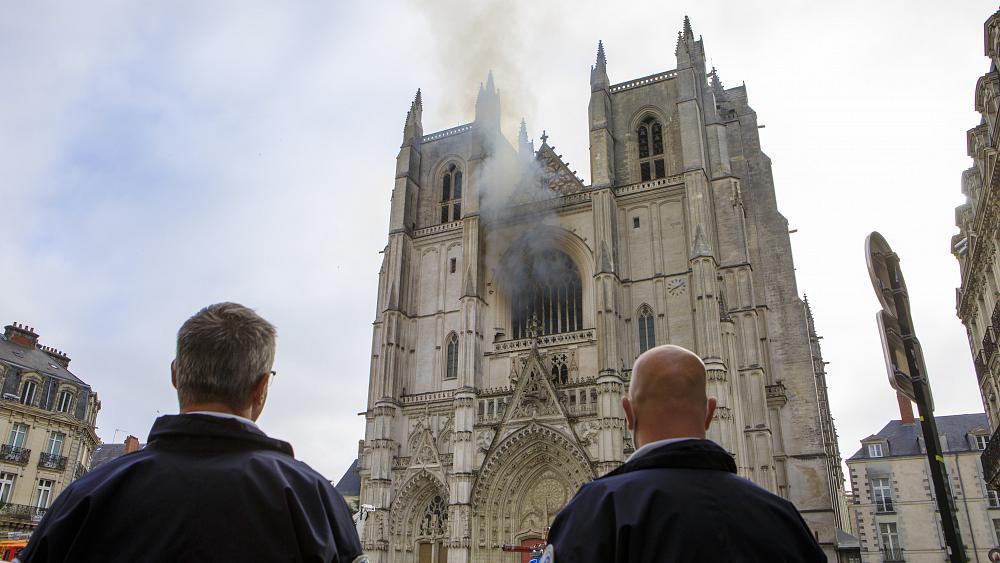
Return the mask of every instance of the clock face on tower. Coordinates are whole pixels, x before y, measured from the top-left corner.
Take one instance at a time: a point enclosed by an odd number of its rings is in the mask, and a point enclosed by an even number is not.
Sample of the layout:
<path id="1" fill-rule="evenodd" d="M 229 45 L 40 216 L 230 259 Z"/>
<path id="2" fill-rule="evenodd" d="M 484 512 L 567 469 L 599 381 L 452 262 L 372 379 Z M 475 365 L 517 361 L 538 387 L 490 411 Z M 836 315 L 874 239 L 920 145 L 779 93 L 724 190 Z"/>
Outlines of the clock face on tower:
<path id="1" fill-rule="evenodd" d="M 682 294 L 686 288 L 686 284 L 685 280 L 677 278 L 667 283 L 667 290 L 670 295 L 675 296 Z"/>

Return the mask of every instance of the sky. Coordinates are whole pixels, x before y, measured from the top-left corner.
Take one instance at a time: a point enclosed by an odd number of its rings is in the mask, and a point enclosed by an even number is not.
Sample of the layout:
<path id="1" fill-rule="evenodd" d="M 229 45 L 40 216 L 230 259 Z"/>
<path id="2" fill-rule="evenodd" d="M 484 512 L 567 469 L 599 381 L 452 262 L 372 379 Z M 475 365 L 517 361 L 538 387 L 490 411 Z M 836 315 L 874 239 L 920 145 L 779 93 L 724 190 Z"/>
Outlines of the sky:
<path id="1" fill-rule="evenodd" d="M 877 305 L 865 267 L 863 243 L 869 231 L 880 230 L 901 257 L 939 415 L 982 411 L 967 340 L 954 311 L 959 269 L 949 250 L 963 169 L 970 167 L 965 132 L 981 120 L 974 110 L 974 85 L 990 64 L 983 54 L 983 23 L 997 6 L 987 1 L 941 2 L 702 1 L 697 3 L 569 1 L 521 2 L 398 1 L 282 3 L 242 0 L 229 2 L 33 2 L 8 5 L 0 22 L 0 257 L 0 321 L 33 325 L 44 343 L 69 353 L 72 371 L 99 392 L 98 436 L 111 443 L 133 434 L 144 440 L 155 417 L 177 411 L 169 373 L 177 327 L 203 305 L 235 300 L 253 307 L 278 327 L 277 375 L 260 423 L 269 434 L 292 441 L 299 457 L 336 481 L 355 458 L 362 435 L 380 254 L 387 240 L 389 202 L 404 119 L 417 87 L 423 90 L 425 134 L 471 121 L 478 86 L 492 68 L 504 107 L 504 129 L 511 140 L 522 116 L 535 140 L 545 129 L 553 146 L 585 180 L 589 179 L 588 130 L 589 72 L 599 39 L 605 43 L 610 80 L 619 82 L 675 68 L 675 37 L 686 13 L 726 87 L 745 84 L 761 125 L 762 146 L 773 161 L 778 206 L 790 223 L 800 293 L 809 295 L 827 362 L 829 393 L 844 458 L 899 412 L 887 381 L 875 320 Z"/>

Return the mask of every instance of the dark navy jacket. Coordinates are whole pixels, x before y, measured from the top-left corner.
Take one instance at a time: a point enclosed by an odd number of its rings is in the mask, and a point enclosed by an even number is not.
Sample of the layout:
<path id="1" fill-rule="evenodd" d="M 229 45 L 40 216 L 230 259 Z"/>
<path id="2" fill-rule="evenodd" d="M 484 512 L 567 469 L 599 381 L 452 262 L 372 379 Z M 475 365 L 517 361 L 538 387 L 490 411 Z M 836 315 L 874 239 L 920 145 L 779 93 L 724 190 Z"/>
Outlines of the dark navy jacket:
<path id="1" fill-rule="evenodd" d="M 351 562 L 363 553 L 347 504 L 324 477 L 293 457 L 292 447 L 236 419 L 190 414 L 159 417 L 151 428 L 147 447 L 102 465 L 68 486 L 46 513 L 19 559 L 24 563 L 65 561 L 178 562 L 211 561 L 244 562 Z"/>
<path id="2" fill-rule="evenodd" d="M 605 476 L 585 485 L 556 517 L 549 533 L 556 563 L 644 563 L 663 562 L 694 563 L 765 562 L 824 562 L 826 558 L 804 521 L 791 503 L 736 475 L 736 467 L 731 455 L 709 440 L 689 440 L 656 447 Z"/>

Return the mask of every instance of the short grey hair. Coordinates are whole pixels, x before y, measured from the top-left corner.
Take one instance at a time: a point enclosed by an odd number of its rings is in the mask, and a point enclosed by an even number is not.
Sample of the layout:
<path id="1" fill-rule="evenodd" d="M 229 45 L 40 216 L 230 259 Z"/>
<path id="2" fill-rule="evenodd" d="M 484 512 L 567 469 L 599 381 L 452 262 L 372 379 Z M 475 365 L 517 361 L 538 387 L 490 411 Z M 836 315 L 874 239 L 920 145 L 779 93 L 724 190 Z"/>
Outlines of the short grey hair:
<path id="1" fill-rule="evenodd" d="M 251 405 L 253 386 L 258 383 L 261 376 L 270 372 L 274 361 L 276 328 L 251 309 L 239 304 L 226 302 L 207 306 L 186 321 L 178 331 L 176 355 L 174 365 L 179 403 L 182 407 L 193 403 L 214 402 L 223 403 L 237 410 Z"/>

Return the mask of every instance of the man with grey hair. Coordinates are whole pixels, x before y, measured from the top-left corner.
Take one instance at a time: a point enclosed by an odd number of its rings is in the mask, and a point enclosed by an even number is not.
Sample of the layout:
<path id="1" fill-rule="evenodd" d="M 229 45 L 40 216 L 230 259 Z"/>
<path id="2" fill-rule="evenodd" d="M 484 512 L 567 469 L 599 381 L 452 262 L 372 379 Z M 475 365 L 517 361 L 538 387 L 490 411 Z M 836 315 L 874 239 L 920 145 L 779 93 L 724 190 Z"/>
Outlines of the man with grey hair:
<path id="1" fill-rule="evenodd" d="M 556 517 L 549 533 L 549 545 L 541 560 L 546 563 L 557 560 L 578 563 L 731 562 L 826 562 L 826 557 L 795 507 L 788 501 L 736 475 L 736 466 L 730 453 L 705 437 L 716 407 L 716 399 L 707 397 L 705 366 L 696 354 L 679 346 L 665 345 L 647 351 L 635 361 L 623 410 L 637 449 L 624 465 L 583 487 Z"/>
<path id="2" fill-rule="evenodd" d="M 99 466 L 69 486 L 45 514 L 19 561 L 292 561 L 359 562 L 365 560 L 348 506 L 326 478 L 294 458 L 290 444 L 269 437 L 254 424 L 264 408 L 273 372 L 276 329 L 252 310 L 234 303 L 219 303 L 205 308 L 186 321 L 178 332 L 176 356 L 171 366 L 172 382 L 176 389 L 181 413 L 157 418 L 144 449 Z"/>

